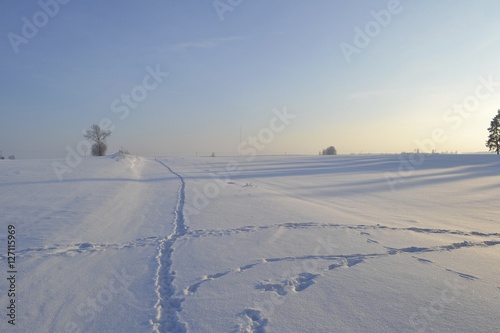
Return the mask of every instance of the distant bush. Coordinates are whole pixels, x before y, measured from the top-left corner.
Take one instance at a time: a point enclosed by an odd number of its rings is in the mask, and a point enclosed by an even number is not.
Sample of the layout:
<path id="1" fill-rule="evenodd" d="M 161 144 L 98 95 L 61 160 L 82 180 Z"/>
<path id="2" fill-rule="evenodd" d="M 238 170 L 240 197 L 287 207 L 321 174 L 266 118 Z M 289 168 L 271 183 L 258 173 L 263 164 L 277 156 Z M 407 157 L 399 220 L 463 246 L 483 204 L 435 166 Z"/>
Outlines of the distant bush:
<path id="1" fill-rule="evenodd" d="M 122 147 L 121 147 L 118 152 L 118 154 L 123 155 L 123 156 L 126 155 L 130 155 L 130 152 L 126 149 Z"/>
<path id="2" fill-rule="evenodd" d="M 8 159 L 13 160 L 15 160 L 15 156 L 14 155 L 10 155 L 8 158 Z"/>
<path id="3" fill-rule="evenodd" d="M 124 148 L 122 146 L 118 152 L 112 155 L 112 158 L 114 158 L 118 160 L 121 159 L 125 158 L 128 155 L 130 155 L 130 152 Z"/>
<path id="4" fill-rule="evenodd" d="M 322 151 L 322 155 L 337 155 L 337 151 L 335 147 L 333 146 L 331 146 L 327 148 Z"/>

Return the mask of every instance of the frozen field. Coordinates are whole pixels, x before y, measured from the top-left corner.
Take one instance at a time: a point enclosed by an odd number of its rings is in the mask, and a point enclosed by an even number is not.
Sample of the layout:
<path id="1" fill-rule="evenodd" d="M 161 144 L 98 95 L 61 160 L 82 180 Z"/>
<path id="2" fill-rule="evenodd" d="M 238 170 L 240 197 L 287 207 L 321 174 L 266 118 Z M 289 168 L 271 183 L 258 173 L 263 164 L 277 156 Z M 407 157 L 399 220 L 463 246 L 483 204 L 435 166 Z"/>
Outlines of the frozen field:
<path id="1" fill-rule="evenodd" d="M 60 183 L 54 173 L 51 160 L 26 160 L 0 161 L 1 261 L 0 285 L 3 314 L 0 324 L 0 332 L 427 332 L 500 332 L 500 159 L 495 155 L 426 155 L 418 164 L 405 162 L 409 157 L 394 155 L 368 156 L 292 156 L 245 158 L 151 158 L 132 157 L 116 160 L 109 157 L 87 158 Z M 16 228 L 15 297 L 9 297 L 7 234 L 9 224 Z M 9 301 L 15 299 L 15 326 L 8 323 Z"/>

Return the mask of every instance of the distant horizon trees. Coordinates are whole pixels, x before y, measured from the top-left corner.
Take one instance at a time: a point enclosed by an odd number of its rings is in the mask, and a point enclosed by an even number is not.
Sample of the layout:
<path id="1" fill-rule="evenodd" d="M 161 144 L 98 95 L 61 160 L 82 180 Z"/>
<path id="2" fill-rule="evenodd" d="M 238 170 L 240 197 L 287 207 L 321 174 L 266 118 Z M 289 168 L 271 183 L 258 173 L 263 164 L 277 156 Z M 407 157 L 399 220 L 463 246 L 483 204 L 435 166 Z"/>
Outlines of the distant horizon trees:
<path id="1" fill-rule="evenodd" d="M 107 150 L 106 138 L 111 135 L 111 130 L 102 130 L 99 125 L 93 124 L 84 136 L 87 139 L 93 143 L 91 147 L 91 152 L 92 156 L 104 156 Z"/>
<path id="2" fill-rule="evenodd" d="M 489 133 L 490 133 L 487 141 L 486 142 L 486 147 L 488 147 L 490 151 L 495 151 L 498 156 L 500 153 L 500 109 L 499 109 L 497 114 L 492 120 L 488 129 Z"/>
<path id="3" fill-rule="evenodd" d="M 321 151 L 321 155 L 337 155 L 337 151 L 335 147 L 333 146 L 331 146 L 329 147 L 325 149 L 323 149 L 322 153 Z"/>

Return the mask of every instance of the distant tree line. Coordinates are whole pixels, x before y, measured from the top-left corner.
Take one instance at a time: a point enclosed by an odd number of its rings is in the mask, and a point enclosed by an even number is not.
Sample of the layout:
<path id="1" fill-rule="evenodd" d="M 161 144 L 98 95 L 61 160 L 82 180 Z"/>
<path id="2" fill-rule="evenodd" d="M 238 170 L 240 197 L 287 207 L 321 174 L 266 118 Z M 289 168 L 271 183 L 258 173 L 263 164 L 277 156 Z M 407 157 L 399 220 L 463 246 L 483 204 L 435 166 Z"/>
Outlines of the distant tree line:
<path id="1" fill-rule="evenodd" d="M 10 155 L 9 157 L 8 155 L 8 159 L 13 160 L 15 159 L 15 156 L 14 155 Z M 5 158 L 2 154 L 0 150 L 0 160 L 4 160 Z"/>

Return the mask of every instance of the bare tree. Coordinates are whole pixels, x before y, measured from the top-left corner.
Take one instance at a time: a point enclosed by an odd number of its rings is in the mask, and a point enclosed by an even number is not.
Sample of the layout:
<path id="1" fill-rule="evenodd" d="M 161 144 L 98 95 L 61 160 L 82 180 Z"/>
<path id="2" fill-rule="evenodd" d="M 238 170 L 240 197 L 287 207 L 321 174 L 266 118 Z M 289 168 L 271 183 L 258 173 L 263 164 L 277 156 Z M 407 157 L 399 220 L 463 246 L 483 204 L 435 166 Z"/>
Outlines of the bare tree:
<path id="1" fill-rule="evenodd" d="M 88 130 L 84 137 L 93 143 L 91 148 L 91 152 L 93 156 L 101 156 L 105 155 L 107 149 L 106 138 L 111 135 L 111 130 L 102 130 L 99 125 L 93 124 L 90 130 Z"/>

